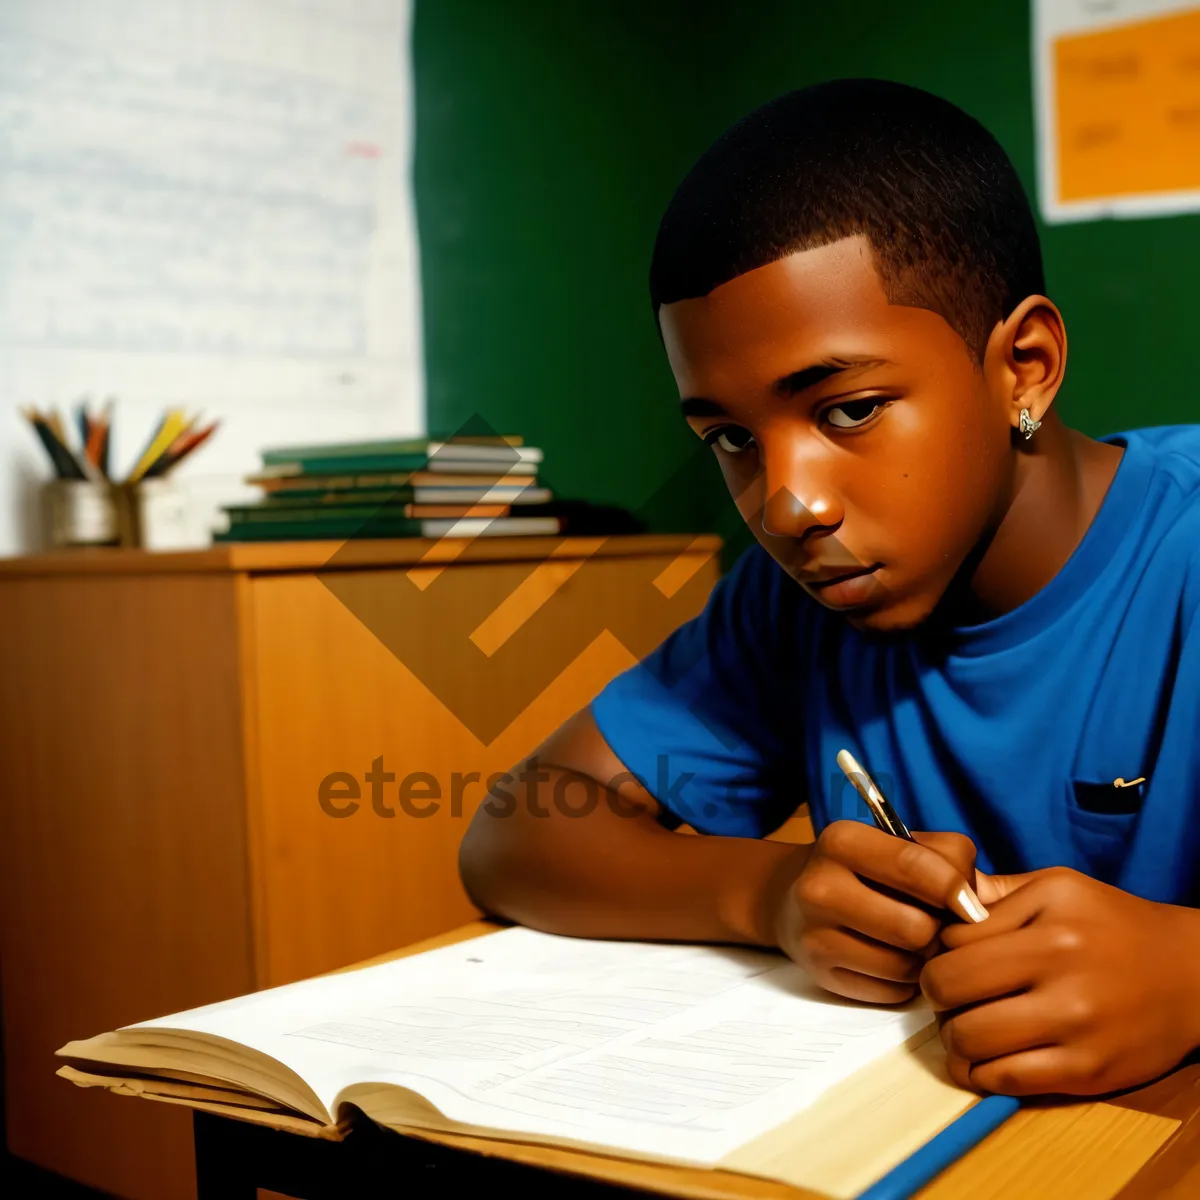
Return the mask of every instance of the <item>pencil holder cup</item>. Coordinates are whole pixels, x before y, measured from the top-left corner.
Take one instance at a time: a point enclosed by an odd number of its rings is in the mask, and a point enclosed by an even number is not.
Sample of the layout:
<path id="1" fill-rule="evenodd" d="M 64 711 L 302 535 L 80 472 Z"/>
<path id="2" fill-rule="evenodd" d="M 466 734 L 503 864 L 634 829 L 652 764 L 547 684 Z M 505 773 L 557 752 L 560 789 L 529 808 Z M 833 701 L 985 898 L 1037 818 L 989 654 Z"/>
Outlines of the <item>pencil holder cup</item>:
<path id="1" fill-rule="evenodd" d="M 129 536 L 134 539 L 126 544 L 123 533 L 122 544 L 136 545 L 148 550 L 157 551 L 189 549 L 208 544 L 207 530 L 197 533 L 194 507 L 187 490 L 167 478 L 151 478 L 134 485 L 121 485 L 125 492 L 118 504 L 118 512 L 127 514 Z"/>
<path id="2" fill-rule="evenodd" d="M 43 491 L 43 506 L 46 542 L 52 547 L 116 545 L 121 541 L 116 507 L 111 486 L 107 482 L 88 480 L 58 479 L 46 484 Z"/>
<path id="3" fill-rule="evenodd" d="M 138 547 L 142 544 L 141 535 L 141 519 L 139 489 L 140 485 L 131 483 L 110 484 L 119 544 L 124 547 Z"/>

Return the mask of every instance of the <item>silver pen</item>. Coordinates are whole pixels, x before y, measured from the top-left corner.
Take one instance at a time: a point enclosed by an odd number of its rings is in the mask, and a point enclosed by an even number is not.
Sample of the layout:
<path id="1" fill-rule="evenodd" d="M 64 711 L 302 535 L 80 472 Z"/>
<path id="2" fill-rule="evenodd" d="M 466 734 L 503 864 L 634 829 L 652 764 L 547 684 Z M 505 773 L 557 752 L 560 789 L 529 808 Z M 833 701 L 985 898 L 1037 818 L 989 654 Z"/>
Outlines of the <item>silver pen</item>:
<path id="1" fill-rule="evenodd" d="M 884 832 L 911 842 L 916 840 L 876 785 L 848 750 L 842 749 L 837 756 L 838 764 L 865 802 L 877 827 Z M 965 883 L 950 903 L 952 910 L 963 919 L 973 924 L 986 920 L 989 914 L 970 885 Z"/>

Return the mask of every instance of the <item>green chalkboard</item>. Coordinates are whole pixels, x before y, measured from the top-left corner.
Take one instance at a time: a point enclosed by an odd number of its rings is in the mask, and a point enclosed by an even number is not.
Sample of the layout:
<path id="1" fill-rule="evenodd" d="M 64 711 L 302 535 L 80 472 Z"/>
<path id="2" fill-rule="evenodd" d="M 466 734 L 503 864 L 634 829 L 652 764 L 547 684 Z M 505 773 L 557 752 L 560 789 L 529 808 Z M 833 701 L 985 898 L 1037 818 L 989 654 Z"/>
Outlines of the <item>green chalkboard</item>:
<path id="1" fill-rule="evenodd" d="M 953 0 L 816 4 L 793 0 L 753 0 L 737 5 L 706 0 L 417 0 L 414 35 L 417 127 L 416 190 L 421 243 L 430 429 L 453 429 L 477 412 L 495 427 L 522 432 L 547 449 L 546 477 L 565 493 L 640 507 L 658 491 L 651 517 L 660 528 L 710 527 L 719 520 L 711 498 L 720 481 L 708 463 L 692 463 L 670 487 L 661 486 L 693 453 L 693 440 L 674 412 L 674 393 L 645 295 L 648 260 L 660 212 L 685 169 L 722 129 L 756 105 L 786 90 L 833 76 L 876 76 L 906 81 L 940 93 L 979 117 L 1002 141 L 1032 192 L 1035 160 L 1028 5 L 1010 0 L 984 6 Z M 1200 419 L 1193 364 L 1197 314 L 1193 287 L 1200 274 L 1200 216 L 1054 226 L 1043 230 L 1049 289 L 1065 314 L 1070 342 L 1069 375 L 1059 402 L 1068 422 L 1089 433 Z"/>

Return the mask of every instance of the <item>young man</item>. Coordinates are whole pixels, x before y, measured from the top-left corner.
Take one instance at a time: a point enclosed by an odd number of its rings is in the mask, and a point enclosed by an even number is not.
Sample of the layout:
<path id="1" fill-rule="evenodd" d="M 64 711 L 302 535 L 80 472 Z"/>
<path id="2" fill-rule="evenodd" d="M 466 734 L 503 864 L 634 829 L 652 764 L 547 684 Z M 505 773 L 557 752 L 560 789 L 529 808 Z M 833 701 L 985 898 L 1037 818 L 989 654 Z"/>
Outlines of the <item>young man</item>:
<path id="1" fill-rule="evenodd" d="M 661 224 L 651 272 L 652 297 L 686 421 L 712 449 L 758 543 L 717 586 L 705 610 L 540 746 L 526 787 L 605 786 L 609 801 L 581 820 L 542 802 L 482 807 L 462 847 L 463 880 L 481 907 L 531 926 L 579 936 L 736 942 L 780 947 L 832 992 L 876 1003 L 903 1001 L 919 987 L 941 1011 L 951 1074 L 965 1086 L 1014 1094 L 1095 1093 L 1149 1081 L 1200 1043 L 1200 640 L 1200 429 L 1159 427 L 1093 440 L 1063 425 L 1053 407 L 1067 363 L 1063 318 L 1045 292 L 1037 232 L 1018 178 L 1000 147 L 979 124 L 943 100 L 897 84 L 842 80 L 789 95 L 752 114 L 722 137 L 684 179 Z M 882 834 L 848 803 L 835 756 L 845 746 L 877 780 L 920 845 Z M 820 836 L 812 847 L 763 841 L 804 801 Z M 709 837 L 675 834 L 681 822 Z"/>

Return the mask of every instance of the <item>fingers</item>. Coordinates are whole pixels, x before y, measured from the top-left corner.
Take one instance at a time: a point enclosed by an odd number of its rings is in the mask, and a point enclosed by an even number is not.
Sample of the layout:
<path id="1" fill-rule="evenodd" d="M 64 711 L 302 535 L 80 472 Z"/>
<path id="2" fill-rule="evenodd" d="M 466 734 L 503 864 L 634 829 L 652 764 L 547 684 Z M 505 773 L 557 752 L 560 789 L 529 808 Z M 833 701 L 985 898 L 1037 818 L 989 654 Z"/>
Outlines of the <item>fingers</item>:
<path id="1" fill-rule="evenodd" d="M 934 1008 L 940 1011 L 951 1010 L 1012 994 L 1032 987 L 1042 976 L 1046 954 L 1053 951 L 1053 946 L 1038 930 L 1018 930 L 943 953 L 926 964 L 921 975 L 921 989 Z"/>
<path id="2" fill-rule="evenodd" d="M 948 908 L 965 921 L 973 923 L 987 919 L 987 914 L 963 872 L 930 846 L 895 838 L 873 827 L 855 821 L 838 821 L 823 830 L 819 843 L 823 854 L 842 863 L 862 877 L 904 893 L 937 908 Z"/>
<path id="3" fill-rule="evenodd" d="M 792 888 L 780 947 L 807 969 L 821 985 L 841 995 L 874 1003 L 899 1003 L 911 997 L 926 961 L 941 947 L 937 937 L 943 923 L 938 914 L 947 907 L 965 916 L 978 916 L 982 910 L 969 883 L 974 877 L 974 847 L 968 838 L 953 834 L 921 834 L 921 844 L 896 838 L 859 822 L 836 822 L 824 830 L 809 861 Z"/>
<path id="4" fill-rule="evenodd" d="M 848 929 L 825 927 L 813 931 L 806 942 L 810 961 L 817 970 L 836 970 L 843 969 L 882 980 L 909 984 L 908 993 L 914 995 L 924 962 L 922 957 L 866 938 Z"/>
<path id="5" fill-rule="evenodd" d="M 1019 929 L 1031 923 L 1045 912 L 1064 892 L 1073 888 L 1079 874 L 1065 869 L 1053 868 L 1028 873 L 1023 876 L 991 877 L 990 882 L 1002 881 L 1001 885 L 1012 889 L 991 903 L 987 928 L 959 926 L 945 929 L 943 940 L 948 948 L 964 947 L 985 938 L 990 938 Z"/>
<path id="6" fill-rule="evenodd" d="M 973 882 L 975 878 L 976 847 L 970 838 L 962 834 L 951 832 L 921 832 L 914 831 L 913 836 L 919 843 L 937 852 L 961 872 L 967 881 Z"/>
<path id="7" fill-rule="evenodd" d="M 1016 1096 L 1035 1096 L 1053 1093 L 1075 1095 L 1093 1095 L 1105 1090 L 1087 1061 L 1086 1057 L 1065 1046 L 1044 1046 L 973 1065 L 955 1054 L 947 1056 L 947 1067 L 952 1079 L 961 1086 L 979 1091 Z"/>
<path id="8" fill-rule="evenodd" d="M 913 996 L 925 957 L 922 951 L 935 943 L 939 924 L 931 914 L 875 891 L 839 862 L 823 859 L 810 864 L 793 886 L 799 930 L 795 942 L 780 945 L 823 986 L 841 995 L 874 1003 L 896 1003 Z"/>
<path id="9" fill-rule="evenodd" d="M 1021 874 L 1005 875 L 990 875 L 976 871 L 976 890 L 982 903 L 990 909 L 992 905 L 1032 881 L 1041 873 L 1036 871 Z"/>
<path id="10" fill-rule="evenodd" d="M 829 924 L 855 930 L 878 942 L 913 952 L 923 951 L 937 937 L 940 925 L 936 918 L 919 908 L 883 894 L 865 885 L 852 870 L 836 861 L 815 862 L 803 872 L 796 884 L 798 900 L 808 915 L 810 924 Z"/>
<path id="11" fill-rule="evenodd" d="M 908 1001 L 916 992 L 915 986 L 890 982 L 857 973 L 846 968 L 839 967 L 831 971 L 829 979 L 821 982 L 827 989 L 848 998 L 874 1004 L 898 1004 Z"/>
<path id="12" fill-rule="evenodd" d="M 1060 1006 L 1039 992 L 1014 996 L 977 1006 L 955 1014 L 944 1022 L 941 1029 L 941 1038 L 948 1054 L 974 1064 L 1059 1042 L 1068 1031 L 1068 1022 L 1063 1018 Z"/>

